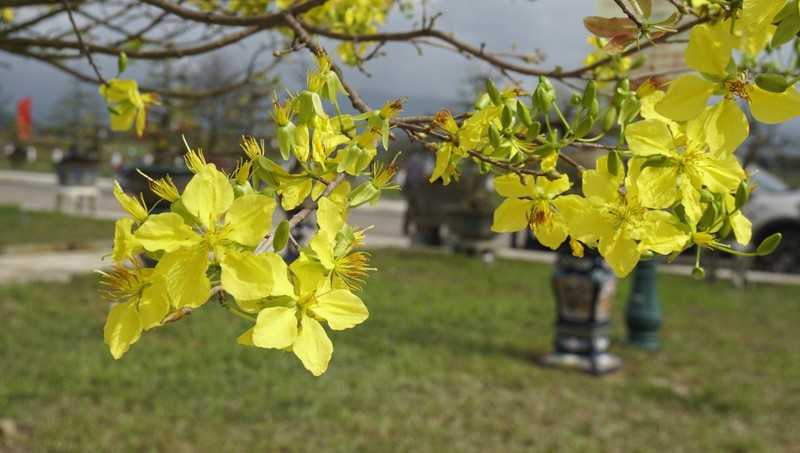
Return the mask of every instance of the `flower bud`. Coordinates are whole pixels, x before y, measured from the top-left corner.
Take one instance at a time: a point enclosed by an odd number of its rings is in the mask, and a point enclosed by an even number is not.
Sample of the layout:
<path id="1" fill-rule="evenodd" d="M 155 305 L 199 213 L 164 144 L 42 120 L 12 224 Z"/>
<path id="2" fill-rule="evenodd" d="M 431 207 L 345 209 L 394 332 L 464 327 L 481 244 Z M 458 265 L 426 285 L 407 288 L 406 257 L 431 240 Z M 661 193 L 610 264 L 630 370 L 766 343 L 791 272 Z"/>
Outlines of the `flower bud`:
<path id="1" fill-rule="evenodd" d="M 766 238 L 757 248 L 756 253 L 758 256 L 762 256 L 767 255 L 773 252 L 779 245 L 781 241 L 782 237 L 782 233 L 776 233 Z"/>
<path id="2" fill-rule="evenodd" d="M 592 80 L 587 83 L 584 91 L 581 104 L 585 110 L 591 108 L 592 104 L 596 99 L 596 95 L 597 85 L 596 81 Z"/>

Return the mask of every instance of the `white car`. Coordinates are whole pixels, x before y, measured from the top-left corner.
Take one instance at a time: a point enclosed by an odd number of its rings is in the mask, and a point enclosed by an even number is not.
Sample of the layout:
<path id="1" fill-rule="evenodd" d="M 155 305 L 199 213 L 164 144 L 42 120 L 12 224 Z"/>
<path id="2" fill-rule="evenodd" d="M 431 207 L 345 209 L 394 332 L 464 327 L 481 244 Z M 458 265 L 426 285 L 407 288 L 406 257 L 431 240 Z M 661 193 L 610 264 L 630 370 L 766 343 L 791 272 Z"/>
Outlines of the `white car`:
<path id="1" fill-rule="evenodd" d="M 782 240 L 777 250 L 769 255 L 755 258 L 753 269 L 785 273 L 800 273 L 800 190 L 793 190 L 783 181 L 776 176 L 756 166 L 750 166 L 751 181 L 758 186 L 751 193 L 750 199 L 743 209 L 745 216 L 750 219 L 753 225 L 752 243 L 754 248 L 766 238 L 779 231 L 782 235 Z"/>

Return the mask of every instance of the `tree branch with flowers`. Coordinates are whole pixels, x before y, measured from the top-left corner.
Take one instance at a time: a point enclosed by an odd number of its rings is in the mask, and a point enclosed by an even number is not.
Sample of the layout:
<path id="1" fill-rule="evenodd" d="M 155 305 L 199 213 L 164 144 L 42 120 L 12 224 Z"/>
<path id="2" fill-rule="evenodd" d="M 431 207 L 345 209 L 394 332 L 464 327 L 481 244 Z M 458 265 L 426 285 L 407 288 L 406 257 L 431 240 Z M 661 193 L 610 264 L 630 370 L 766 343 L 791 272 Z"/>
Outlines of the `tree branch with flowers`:
<path id="1" fill-rule="evenodd" d="M 384 190 L 394 189 L 395 164 L 379 164 L 378 153 L 397 154 L 392 140 L 401 133 L 429 148 L 436 161 L 431 180 L 455 185 L 466 165 L 494 175 L 494 189 L 504 199 L 494 214 L 493 231 L 508 232 L 530 229 L 540 242 L 553 250 L 566 243 L 578 257 L 587 247 L 597 249 L 619 277 L 627 276 L 640 260 L 658 255 L 673 256 L 698 245 L 694 274 L 702 277 L 701 250 L 714 249 L 736 254 L 768 254 L 778 246 L 780 235 L 769 237 L 750 252 L 742 252 L 724 240 L 730 236 L 743 247 L 750 243 L 751 223 L 741 212 L 753 187 L 735 152 L 749 134 L 747 110 L 756 121 L 775 125 L 800 115 L 796 54 L 792 64 L 779 66 L 773 56 L 787 54 L 800 29 L 797 0 L 669 0 L 673 10 L 666 18 L 652 19 L 652 0 L 615 0 L 619 17 L 587 16 L 584 22 L 597 49 L 578 69 L 542 71 L 532 53 L 490 51 L 440 29 L 426 2 L 344 0 L 169 1 L 124 2 L 115 13 L 140 17 L 126 26 L 95 1 L 79 1 L 13 1 L 3 11 L 5 21 L 0 29 L 0 50 L 64 66 L 64 62 L 97 54 L 120 55 L 119 74 L 111 78 L 95 77 L 109 108 L 112 129 L 142 132 L 149 105 L 157 101 L 156 94 L 141 93 L 136 80 L 120 78 L 127 59 L 164 59 L 208 52 L 252 36 L 283 36 L 273 58 L 306 51 L 313 64 L 303 89 L 274 97 L 272 114 L 278 150 L 267 150 L 262 137 L 242 139 L 243 157 L 233 172 L 225 173 L 188 145 L 185 161 L 194 176 L 182 192 L 168 178 L 151 181 L 153 191 L 171 205 L 169 212 L 154 214 L 142 199 L 115 188 L 115 195 L 130 216 L 117 221 L 112 259 L 115 264 L 103 280 L 105 298 L 113 303 L 105 328 L 105 341 L 117 359 L 148 330 L 178 320 L 216 298 L 227 311 L 252 324 L 238 338 L 239 344 L 292 351 L 313 375 L 325 373 L 334 349 L 325 329 L 346 330 L 366 321 L 369 309 L 358 295 L 370 272 L 369 255 L 361 250 L 366 232 L 346 223 L 351 209 L 378 200 Z M 340 65 L 367 66 L 387 41 L 442 48 L 485 62 L 507 78 L 501 85 L 490 80 L 469 112 L 441 111 L 430 117 L 403 117 L 403 100 L 387 100 L 382 107 L 369 106 L 345 77 Z M 632 78 L 643 49 L 686 39 L 685 60 L 690 71 L 670 81 L 663 73 L 645 80 Z M 399 32 L 381 31 L 386 16 L 397 9 L 420 18 L 418 28 Z M 304 247 L 291 236 L 291 228 L 315 210 L 318 230 Z M 41 33 L 38 25 L 62 13 L 76 16 L 73 33 Z M 572 157 L 576 149 L 602 150 L 593 168 L 586 169 Z M 277 253 L 286 247 L 298 247 L 300 258 L 288 265 Z M 287 212 L 300 209 L 292 218 L 273 225 L 271 216 L 278 206 Z M 523 75 L 539 77 L 534 87 L 511 82 Z M 168 40 L 156 33 L 167 23 L 177 25 Z M 158 260 L 152 269 L 136 258 L 142 253 Z M 566 98 L 553 82 L 575 89 Z M 280 163 L 293 158 L 297 169 L 288 171 Z M 566 168 L 574 168 L 580 181 L 569 177 Z M 357 111 L 343 114 L 342 101 Z M 324 50 L 320 38 L 336 47 Z M 178 46 L 176 37 L 192 38 Z M 355 177 L 368 178 L 354 187 Z"/>

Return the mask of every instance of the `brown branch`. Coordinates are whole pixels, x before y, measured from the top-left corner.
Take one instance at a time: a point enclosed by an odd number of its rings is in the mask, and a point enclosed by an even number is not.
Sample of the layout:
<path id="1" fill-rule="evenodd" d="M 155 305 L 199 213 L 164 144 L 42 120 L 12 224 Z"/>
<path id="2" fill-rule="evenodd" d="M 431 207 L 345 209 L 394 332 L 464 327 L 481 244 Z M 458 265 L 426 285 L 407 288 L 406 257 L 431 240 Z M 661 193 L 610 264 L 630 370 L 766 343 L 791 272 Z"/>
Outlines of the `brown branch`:
<path id="1" fill-rule="evenodd" d="M 139 51 L 118 46 L 108 46 L 90 43 L 87 47 L 93 52 L 109 55 L 118 55 L 120 51 L 125 51 L 130 58 L 157 60 L 190 56 L 206 53 L 238 42 L 263 30 L 265 27 L 251 27 L 238 32 L 227 35 L 215 41 L 194 47 L 154 51 Z M 0 48 L 5 49 L 13 47 L 57 49 L 59 50 L 68 49 L 82 50 L 81 42 L 64 41 L 40 38 L 0 38 Z M 44 59 L 52 56 L 48 54 L 41 55 L 30 54 L 38 59 Z"/>
<path id="2" fill-rule="evenodd" d="M 296 5 L 291 6 L 277 13 L 265 15 L 249 16 L 245 17 L 229 15 L 224 15 L 211 12 L 205 12 L 180 6 L 167 0 L 140 0 L 143 2 L 187 20 L 209 24 L 236 26 L 257 26 L 261 28 L 273 28 L 279 26 L 284 25 L 284 14 L 295 15 L 302 14 L 314 8 L 323 4 L 328 0 L 312 0 Z"/>

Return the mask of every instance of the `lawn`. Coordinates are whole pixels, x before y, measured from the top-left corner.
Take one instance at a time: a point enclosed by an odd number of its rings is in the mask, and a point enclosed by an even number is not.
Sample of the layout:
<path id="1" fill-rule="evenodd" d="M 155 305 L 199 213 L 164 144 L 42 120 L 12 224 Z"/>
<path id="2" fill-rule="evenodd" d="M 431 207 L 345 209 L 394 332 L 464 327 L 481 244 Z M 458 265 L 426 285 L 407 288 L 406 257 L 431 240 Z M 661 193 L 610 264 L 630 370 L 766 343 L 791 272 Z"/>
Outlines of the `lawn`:
<path id="1" fill-rule="evenodd" d="M 733 451 L 791 451 L 800 445 L 800 341 L 796 332 L 800 319 L 795 287 L 760 286 L 738 291 L 723 282 L 702 282 L 662 274 L 659 284 L 665 321 L 662 352 L 655 355 L 623 346 L 623 312 L 630 281 L 621 282 L 615 308 L 613 352 L 624 358 L 623 370 L 603 378 L 535 365 L 536 359 L 550 349 L 554 308 L 549 286 L 550 266 L 502 260 L 488 273 L 478 259 L 403 250 L 374 252 L 375 273 L 362 295 L 370 308 L 371 318 L 357 329 L 331 333 L 336 350 L 328 373 L 314 379 L 291 353 L 236 346 L 235 339 L 248 325 L 211 303 L 180 322 L 145 334 L 124 358 L 115 362 L 102 343 L 102 326 L 108 309 L 97 299 L 95 277 L 79 278 L 68 284 L 27 284 L 0 288 L 0 416 L 17 431 L 0 438 L 0 451 L 322 451 L 326 452 Z"/>
<path id="2" fill-rule="evenodd" d="M 114 225 L 112 221 L 71 216 L 53 212 L 31 211 L 21 211 L 17 205 L 0 205 L 0 247 L 16 244 L 58 242 L 74 242 L 100 240 L 112 241 L 114 232 Z"/>

